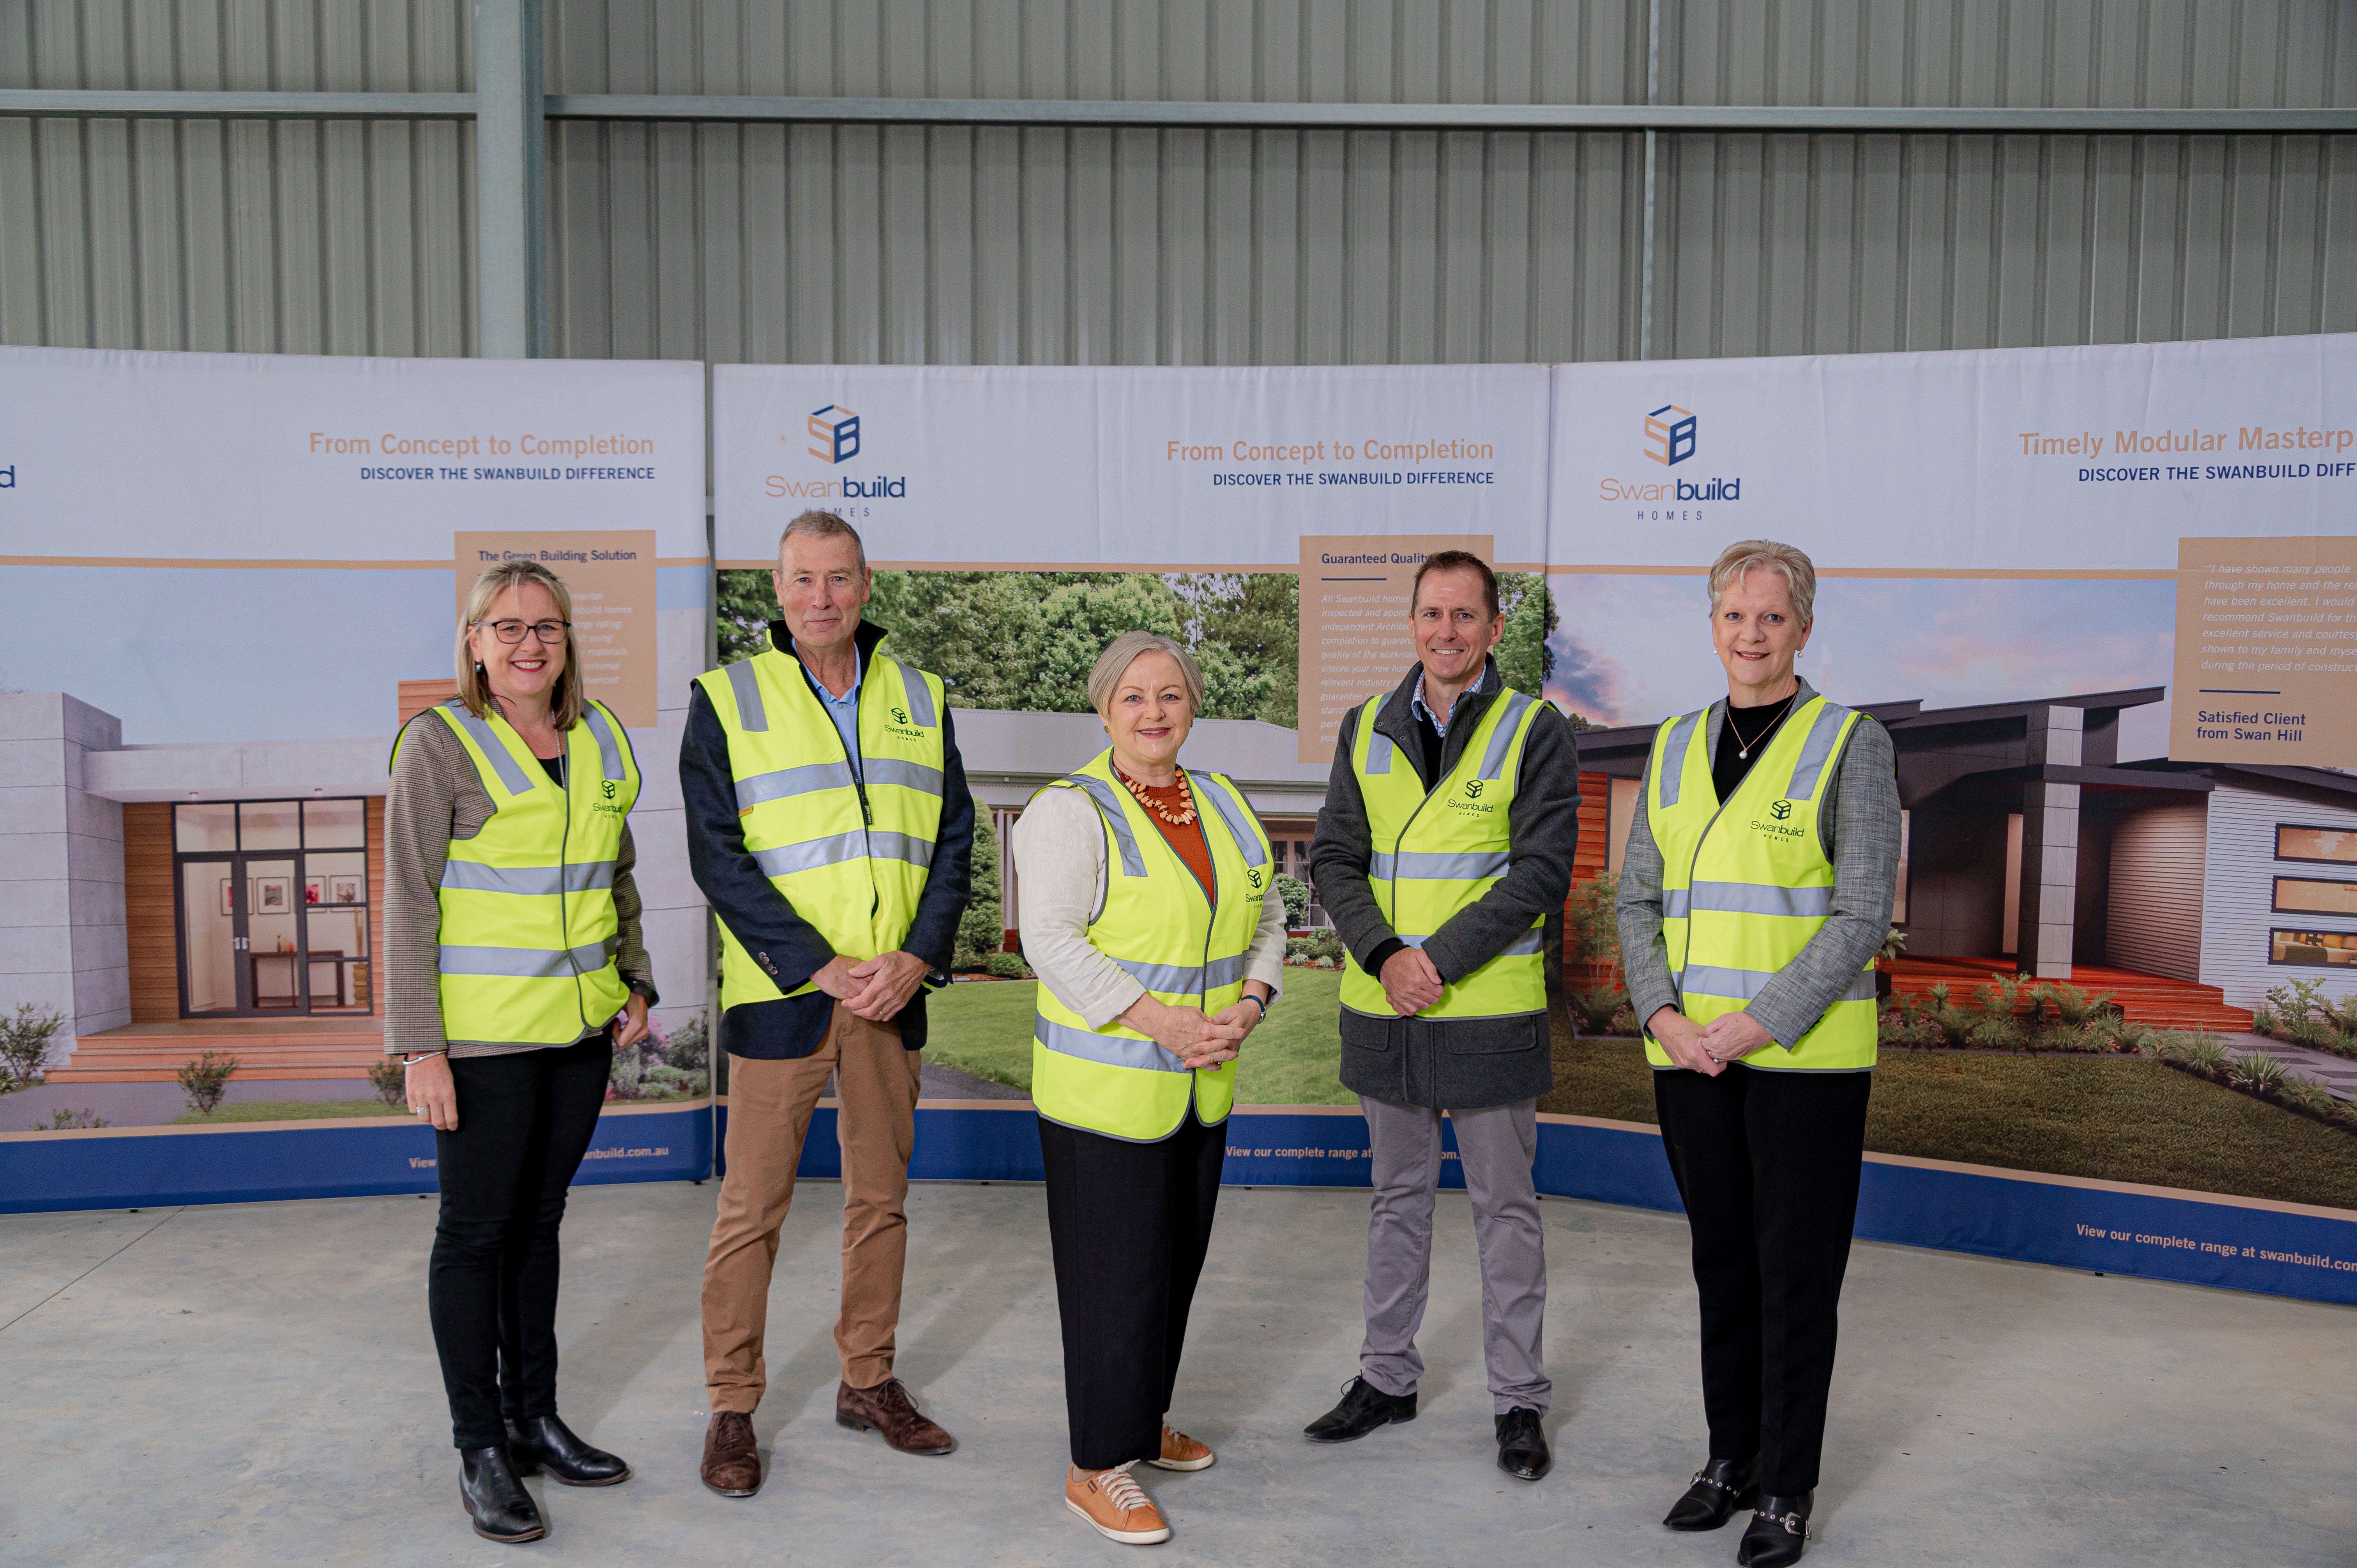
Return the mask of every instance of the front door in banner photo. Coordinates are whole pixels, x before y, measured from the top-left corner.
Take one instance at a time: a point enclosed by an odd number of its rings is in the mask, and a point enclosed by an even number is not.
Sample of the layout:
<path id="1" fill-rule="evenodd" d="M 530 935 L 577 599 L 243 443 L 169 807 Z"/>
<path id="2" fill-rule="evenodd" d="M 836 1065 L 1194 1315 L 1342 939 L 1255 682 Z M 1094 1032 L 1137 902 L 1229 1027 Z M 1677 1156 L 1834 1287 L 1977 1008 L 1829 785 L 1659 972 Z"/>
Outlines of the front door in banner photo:
<path id="1" fill-rule="evenodd" d="M 504 560 L 518 557 L 540 562 L 562 579 L 571 596 L 574 639 L 580 655 L 584 694 L 605 703 L 628 728 L 652 728 L 658 722 L 656 532 L 619 531 L 533 531 L 457 532 L 454 536 L 454 575 L 458 615 L 463 616 L 469 593 L 480 573 Z"/>
<path id="2" fill-rule="evenodd" d="M 2342 768 L 2357 767 L 2357 536 L 2179 538 L 2174 672 L 2169 755 L 2173 760 Z"/>
<path id="3" fill-rule="evenodd" d="M 1444 550 L 1464 550 L 1494 564 L 1493 534 L 1304 535 L 1299 538 L 1300 605 L 1297 761 L 1330 764 L 1342 715 L 1365 699 L 1390 692 L 1417 660 L 1411 625 L 1411 600 L 1416 570 L 1426 558 Z"/>

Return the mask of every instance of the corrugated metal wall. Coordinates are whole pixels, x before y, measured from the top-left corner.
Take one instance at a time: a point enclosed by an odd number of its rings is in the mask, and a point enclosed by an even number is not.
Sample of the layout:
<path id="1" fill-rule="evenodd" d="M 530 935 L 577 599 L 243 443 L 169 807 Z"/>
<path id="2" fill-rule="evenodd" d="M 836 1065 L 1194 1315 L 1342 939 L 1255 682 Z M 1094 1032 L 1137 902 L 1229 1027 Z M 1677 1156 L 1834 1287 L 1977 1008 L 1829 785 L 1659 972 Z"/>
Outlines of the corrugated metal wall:
<path id="1" fill-rule="evenodd" d="M 464 355 L 474 348 L 473 127 L 455 123 L 0 118 L 0 343 L 328 354 Z M 471 0 L 0 0 L 0 87 L 210 91 L 472 91 Z"/>
<path id="2" fill-rule="evenodd" d="M 1643 138 L 1626 134 L 943 129 L 559 122 L 550 126 L 552 351 L 571 356 L 964 363 L 1288 363 L 1611 359 L 1638 352 Z M 1691 356 L 2094 342 L 2357 328 L 2357 137 L 1674 134 L 1661 138 L 1655 351 Z M 1645 99 L 1644 0 L 546 0 L 550 91 L 1171 99 L 1621 102 Z M 361 353 L 459 353 L 472 346 L 471 133 L 457 125 L 0 121 L 0 342 Z M 2098 5 L 2024 0 L 1663 0 L 1662 100 L 1702 102 L 2255 106 L 2357 103 L 2357 9 L 2337 0 L 2154 0 Z M 467 89 L 470 0 L 0 0 L 0 86 Z"/>

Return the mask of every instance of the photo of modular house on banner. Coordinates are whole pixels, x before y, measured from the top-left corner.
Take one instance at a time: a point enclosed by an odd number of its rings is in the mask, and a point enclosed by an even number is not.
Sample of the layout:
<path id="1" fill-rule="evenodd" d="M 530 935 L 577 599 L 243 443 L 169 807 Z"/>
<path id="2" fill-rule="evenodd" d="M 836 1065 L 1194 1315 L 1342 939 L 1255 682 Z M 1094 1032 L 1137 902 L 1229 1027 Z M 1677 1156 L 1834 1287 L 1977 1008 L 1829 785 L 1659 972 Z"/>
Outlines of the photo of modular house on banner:
<path id="1" fill-rule="evenodd" d="M 2267 989 L 2288 976 L 2323 981 L 2334 994 L 2357 994 L 2357 778 L 2330 769 L 2116 759 L 2121 716 L 2163 699 L 2161 686 L 1963 707 L 1927 708 L 1920 700 L 1860 705 L 1891 734 L 1905 822 L 1893 925 L 1908 940 L 1893 972 L 1901 991 L 1944 981 L 1966 990 L 1997 970 L 2115 992 L 2131 1017 L 2156 1027 L 2247 1032 Z M 1654 725 L 1583 731 L 1582 767 L 1610 778 L 1609 867 L 1620 867 Z"/>
<path id="2" fill-rule="evenodd" d="M 0 349 L 0 424 L 11 442 L 10 541 L 0 571 L 13 625 L 0 663 L 10 995 L 59 1020 L 40 1084 L 0 1096 L 0 1146 L 13 1197 L 46 1208 L 103 1200 L 426 1189 L 434 1184 L 431 1136 L 369 1077 L 384 1061 L 385 800 L 391 748 L 401 724 L 454 694 L 457 607 L 484 566 L 521 555 L 544 564 L 568 585 L 584 692 L 612 710 L 645 783 L 633 814 L 645 936 L 662 996 L 656 1023 L 673 1036 L 703 1013 L 706 935 L 679 845 L 674 758 L 687 682 L 702 661 L 709 600 L 702 520 L 700 371 L 694 365 L 341 360 Z M 683 1071 L 612 1106 L 620 1116 L 599 1140 L 645 1154 L 596 1158 L 585 1180 L 673 1174 L 708 1160 L 708 1117 L 664 1116 L 708 1097 Z"/>

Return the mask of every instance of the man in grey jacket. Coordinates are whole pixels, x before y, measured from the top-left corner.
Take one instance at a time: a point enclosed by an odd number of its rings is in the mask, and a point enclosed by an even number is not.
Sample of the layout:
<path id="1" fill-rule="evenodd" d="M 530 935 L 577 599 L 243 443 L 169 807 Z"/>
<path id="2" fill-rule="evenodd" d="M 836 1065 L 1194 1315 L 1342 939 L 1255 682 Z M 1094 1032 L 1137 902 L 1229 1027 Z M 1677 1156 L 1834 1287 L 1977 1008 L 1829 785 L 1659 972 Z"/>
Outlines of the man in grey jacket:
<path id="1" fill-rule="evenodd" d="M 1501 1469 L 1535 1481 L 1552 1462 L 1539 1424 L 1552 1390 L 1542 1363 L 1546 1273 L 1534 1176 L 1537 1096 L 1552 1088 L 1549 1013 L 1560 999 L 1563 912 L 1578 832 L 1577 750 L 1570 723 L 1549 704 L 1505 686 L 1491 656 L 1504 630 L 1493 571 L 1475 555 L 1451 551 L 1431 556 L 1419 572 L 1410 610 L 1420 662 L 1390 694 L 1345 715 L 1311 854 L 1312 878 L 1355 967 L 1341 1015 L 1341 1082 L 1359 1095 L 1370 1127 L 1372 1187 L 1361 1369 L 1339 1405 L 1305 1430 L 1314 1442 L 1351 1441 L 1384 1423 L 1413 1419 L 1423 1363 L 1414 1342 L 1426 1304 L 1431 1225 L 1441 1163 L 1441 1112 L 1448 1112 L 1474 1215 L 1484 1290 L 1484 1346 Z M 1485 793 L 1511 768 L 1504 853 L 1481 856 L 1404 851 L 1408 821 Z M 1477 859 L 1478 869 L 1432 870 L 1433 877 L 1463 875 L 1441 920 L 1394 923 L 1410 864 Z M 1430 1018 L 1450 995 L 1518 998 L 1502 1012 L 1485 1004 Z M 1544 980 L 1543 999 L 1527 972 L 1533 958 Z M 1402 793 L 1402 758 L 1417 788 Z"/>

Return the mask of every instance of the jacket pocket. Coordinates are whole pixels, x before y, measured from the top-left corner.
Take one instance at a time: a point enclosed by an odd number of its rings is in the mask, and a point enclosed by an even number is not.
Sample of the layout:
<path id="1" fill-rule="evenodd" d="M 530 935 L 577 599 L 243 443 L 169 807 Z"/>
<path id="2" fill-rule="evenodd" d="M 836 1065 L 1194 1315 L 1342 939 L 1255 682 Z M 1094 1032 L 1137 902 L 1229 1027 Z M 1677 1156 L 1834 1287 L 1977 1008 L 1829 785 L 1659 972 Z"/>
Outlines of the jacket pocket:
<path id="1" fill-rule="evenodd" d="M 1538 1049 L 1549 1042 L 1544 1013 L 1499 1019 L 1457 1020 L 1430 1023 L 1424 1026 L 1437 1033 L 1441 1047 L 1452 1055 L 1469 1056 L 1507 1054 Z"/>

